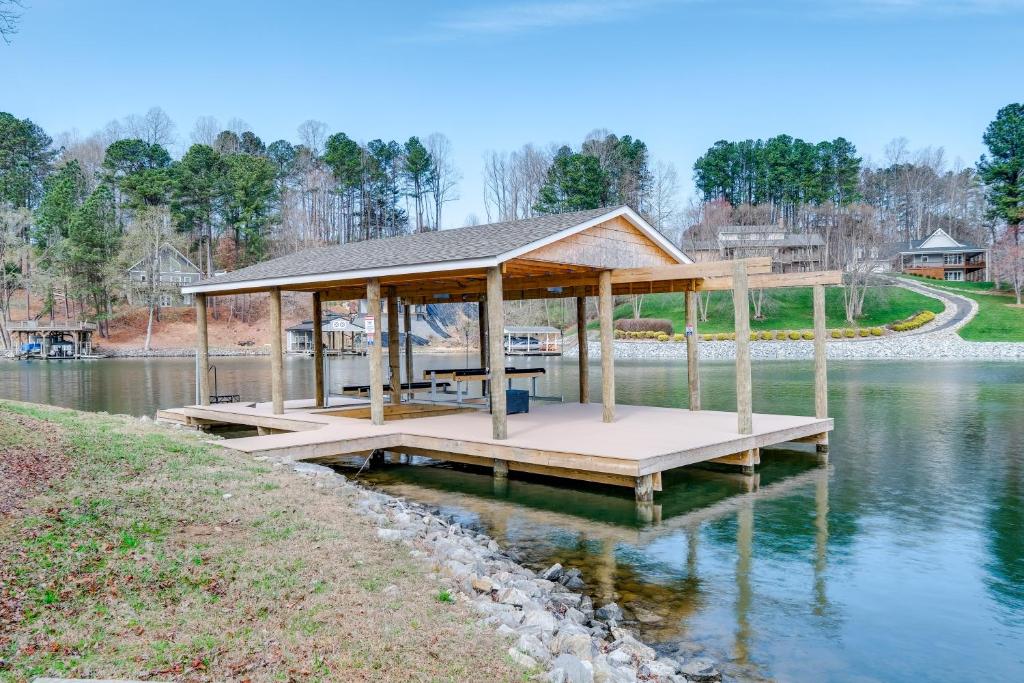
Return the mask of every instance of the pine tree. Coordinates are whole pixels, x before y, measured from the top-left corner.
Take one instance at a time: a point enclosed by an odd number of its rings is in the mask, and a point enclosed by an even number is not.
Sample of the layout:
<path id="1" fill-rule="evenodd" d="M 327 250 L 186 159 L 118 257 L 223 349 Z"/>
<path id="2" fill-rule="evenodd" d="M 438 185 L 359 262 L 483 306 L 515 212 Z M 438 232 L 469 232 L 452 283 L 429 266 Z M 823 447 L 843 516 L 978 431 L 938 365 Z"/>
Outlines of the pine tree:
<path id="1" fill-rule="evenodd" d="M 978 164 L 978 171 L 987 188 L 990 216 L 1007 224 L 1008 230 L 1014 244 L 1020 244 L 1020 228 L 1024 218 L 1024 104 L 1016 103 L 1003 107 L 985 131 L 983 139 L 990 152 L 982 156 Z"/>

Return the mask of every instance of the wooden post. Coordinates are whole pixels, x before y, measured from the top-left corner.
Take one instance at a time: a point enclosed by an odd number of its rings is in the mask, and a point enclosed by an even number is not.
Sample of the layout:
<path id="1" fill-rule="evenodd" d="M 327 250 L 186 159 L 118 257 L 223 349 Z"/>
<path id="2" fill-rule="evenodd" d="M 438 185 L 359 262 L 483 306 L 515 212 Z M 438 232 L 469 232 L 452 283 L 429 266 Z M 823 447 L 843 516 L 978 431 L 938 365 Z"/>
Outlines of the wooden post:
<path id="1" fill-rule="evenodd" d="M 374 343 L 368 350 L 371 420 L 373 424 L 380 425 L 384 423 L 383 397 L 382 351 L 380 325 L 381 311 L 380 282 L 378 278 L 368 278 L 367 283 L 367 315 L 374 318 Z"/>
<path id="2" fill-rule="evenodd" d="M 387 299 L 388 335 L 388 360 L 390 376 L 390 403 L 397 404 L 401 402 L 401 395 L 400 391 L 401 383 L 401 354 L 398 301 L 396 297 L 394 287 L 389 287 Z"/>
<path id="3" fill-rule="evenodd" d="M 736 361 L 736 390 L 738 433 L 743 434 L 752 434 L 752 402 L 750 344 L 750 333 L 747 266 L 743 260 L 737 259 L 734 266 L 733 285 Z"/>
<path id="4" fill-rule="evenodd" d="M 197 378 L 199 390 L 200 405 L 210 405 L 209 376 L 208 369 L 209 365 L 208 348 L 207 303 L 205 293 L 197 293 L 195 297 L 196 320 L 197 330 Z"/>
<path id="5" fill-rule="evenodd" d="M 283 352 L 281 334 L 281 292 L 279 288 L 273 288 L 270 292 L 270 306 L 271 318 L 270 322 L 271 344 L 271 370 L 272 392 L 272 409 L 274 414 L 284 414 Z"/>
<path id="6" fill-rule="evenodd" d="M 614 420 L 615 412 L 614 348 L 613 341 L 613 306 L 611 280 L 611 271 L 605 270 L 599 274 L 599 304 L 602 387 L 603 421 L 609 423 Z"/>
<path id="7" fill-rule="evenodd" d="M 577 296 L 576 301 L 577 329 L 578 344 L 579 402 L 584 405 L 589 403 L 589 369 L 588 346 L 586 323 L 586 296 Z"/>
<path id="8" fill-rule="evenodd" d="M 687 291 L 685 295 L 687 362 L 688 377 L 689 409 L 698 412 L 701 408 L 701 397 L 699 367 L 699 340 L 697 328 L 697 291 Z"/>
<path id="9" fill-rule="evenodd" d="M 826 331 L 825 290 L 824 285 L 813 285 L 814 348 L 815 409 L 815 417 L 823 419 L 828 417 L 827 374 L 826 343 Z M 824 433 L 820 437 L 816 447 L 817 452 L 821 454 L 827 454 L 829 449 L 828 440 L 828 434 Z"/>
<path id="10" fill-rule="evenodd" d="M 313 292 L 313 299 L 312 331 L 313 351 L 315 394 L 314 398 L 316 407 L 321 408 L 326 406 L 326 399 L 324 383 L 324 369 L 323 334 L 322 330 L 323 320 L 320 292 Z"/>
<path id="11" fill-rule="evenodd" d="M 493 474 L 495 478 L 507 478 L 509 469 L 508 465 L 508 461 L 499 459 L 494 459 L 494 463 Z"/>
<path id="12" fill-rule="evenodd" d="M 648 474 L 640 476 L 635 479 L 635 497 L 637 502 L 642 503 L 648 503 L 653 502 L 654 496 L 654 486 L 653 475 Z"/>
<path id="13" fill-rule="evenodd" d="M 504 362 L 504 348 L 501 342 L 504 326 L 502 275 L 500 266 L 487 269 L 487 295 L 486 300 L 489 337 L 489 367 L 492 422 L 492 434 L 494 439 L 507 439 L 507 423 Z"/>
<path id="14" fill-rule="evenodd" d="M 488 341 L 488 325 L 486 299 L 482 298 L 478 303 L 479 350 L 480 357 L 478 365 L 482 368 L 487 368 L 489 364 Z M 488 381 L 481 381 L 481 391 L 483 396 L 487 396 Z M 502 364 L 504 367 L 504 359 Z"/>
<path id="15" fill-rule="evenodd" d="M 403 309 L 403 325 L 405 333 L 405 360 L 406 382 L 411 384 L 414 379 L 413 354 L 413 341 L 411 331 L 412 327 L 411 306 L 408 302 L 404 302 Z M 413 392 L 410 387 L 407 398 L 411 401 L 413 397 Z"/>

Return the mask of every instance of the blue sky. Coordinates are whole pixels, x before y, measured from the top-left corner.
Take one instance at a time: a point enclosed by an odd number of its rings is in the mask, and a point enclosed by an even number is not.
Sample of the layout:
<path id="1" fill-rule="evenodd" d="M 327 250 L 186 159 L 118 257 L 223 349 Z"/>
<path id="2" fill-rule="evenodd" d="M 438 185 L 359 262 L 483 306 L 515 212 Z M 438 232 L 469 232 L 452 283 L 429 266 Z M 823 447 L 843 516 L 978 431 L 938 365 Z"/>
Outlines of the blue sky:
<path id="1" fill-rule="evenodd" d="M 224 0 L 157 2 L 27 0 L 21 29 L 8 46 L 0 45 L 0 109 L 35 120 L 52 135 L 75 127 L 85 135 L 112 120 L 159 105 L 175 120 L 184 143 L 197 116 L 241 117 L 266 141 L 296 138 L 295 129 L 304 119 L 319 119 L 357 139 L 399 139 L 441 131 L 450 137 L 464 181 L 445 223 L 460 226 L 470 212 L 484 218 L 481 173 L 483 154 L 489 150 L 510 150 L 528 142 L 578 144 L 592 128 L 643 138 L 655 158 L 676 164 L 685 196 L 692 191 L 692 162 L 716 140 L 789 134 L 813 141 L 842 135 L 853 141 L 862 155 L 880 160 L 887 141 L 904 135 L 913 147 L 944 146 L 948 158 L 973 163 L 982 152 L 981 134 L 1000 106 L 1024 99 L 1024 0 L 720 0 L 669 0 L 441 2 L 267 2 Z"/>

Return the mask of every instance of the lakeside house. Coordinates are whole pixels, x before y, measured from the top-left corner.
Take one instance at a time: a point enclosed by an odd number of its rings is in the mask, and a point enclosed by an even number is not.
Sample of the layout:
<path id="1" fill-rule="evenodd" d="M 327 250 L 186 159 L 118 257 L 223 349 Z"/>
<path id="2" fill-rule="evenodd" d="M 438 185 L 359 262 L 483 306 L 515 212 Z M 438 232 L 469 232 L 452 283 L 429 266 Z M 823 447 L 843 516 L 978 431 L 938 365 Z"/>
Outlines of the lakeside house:
<path id="1" fill-rule="evenodd" d="M 905 273 L 939 280 L 980 282 L 988 280 L 987 249 L 958 241 L 940 228 L 921 240 L 912 240 L 902 244 L 897 257 L 899 270 Z"/>
<path id="2" fill-rule="evenodd" d="M 146 290 L 155 279 L 158 284 L 156 302 L 159 307 L 188 306 L 193 304 L 193 295 L 181 292 L 181 287 L 189 285 L 202 279 L 202 272 L 192 261 L 174 246 L 166 244 L 160 248 L 156 257 L 151 255 L 138 261 L 127 270 L 128 284 L 127 290 L 128 302 L 133 305 L 135 296 L 141 291 Z"/>
<path id="3" fill-rule="evenodd" d="M 820 270 L 823 266 L 822 259 L 824 240 L 818 232 L 797 232 L 780 225 L 730 225 L 720 227 L 713 240 L 695 240 L 685 244 L 687 253 L 698 263 L 766 256 L 772 258 L 772 271 L 779 273 L 808 272 Z"/>

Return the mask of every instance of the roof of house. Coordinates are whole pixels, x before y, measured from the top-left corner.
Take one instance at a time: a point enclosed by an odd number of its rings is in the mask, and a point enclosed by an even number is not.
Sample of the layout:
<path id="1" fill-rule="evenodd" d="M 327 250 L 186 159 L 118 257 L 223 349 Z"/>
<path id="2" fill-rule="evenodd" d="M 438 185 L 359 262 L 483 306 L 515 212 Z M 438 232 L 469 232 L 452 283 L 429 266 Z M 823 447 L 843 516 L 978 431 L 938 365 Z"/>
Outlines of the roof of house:
<path id="1" fill-rule="evenodd" d="M 165 244 L 161 246 L 160 251 L 162 252 L 167 249 L 174 251 L 179 256 L 189 265 L 194 269 L 194 272 L 201 274 L 201 271 L 197 265 L 185 254 L 171 244 Z M 151 257 L 145 257 L 140 259 L 127 269 L 129 271 L 135 270 L 138 266 L 149 259 Z"/>
<path id="2" fill-rule="evenodd" d="M 557 214 L 455 229 L 420 233 L 309 249 L 273 259 L 185 286 L 183 292 L 214 291 L 244 282 L 269 287 L 301 281 L 316 281 L 328 276 L 344 279 L 379 276 L 396 272 L 409 273 L 492 266 L 620 215 L 646 234 L 681 263 L 689 262 L 688 258 L 665 237 L 629 207 L 621 206 Z"/>
<path id="3" fill-rule="evenodd" d="M 958 241 L 939 227 L 927 236 L 921 239 L 903 242 L 899 253 L 904 254 L 925 253 L 942 253 L 972 251 L 985 251 L 984 247 Z"/>
<path id="4" fill-rule="evenodd" d="M 313 327 L 312 320 L 306 320 L 285 329 L 287 331 L 312 331 Z M 343 317 L 338 314 L 326 313 L 323 316 L 322 323 L 326 324 L 334 320 Z"/>
<path id="5" fill-rule="evenodd" d="M 505 334 L 558 334 L 561 332 L 556 328 L 551 326 L 505 326 L 504 329 Z"/>
<path id="6" fill-rule="evenodd" d="M 718 251 L 721 247 L 728 246 L 738 248 L 788 248 L 818 246 L 824 246 L 824 241 L 820 233 L 813 232 L 809 233 L 786 233 L 781 238 L 769 239 L 717 240 L 703 240 L 688 242 L 685 246 L 696 251 Z M 757 234 L 754 230 L 745 234 Z M 746 228 L 754 226 L 738 226 Z"/>

